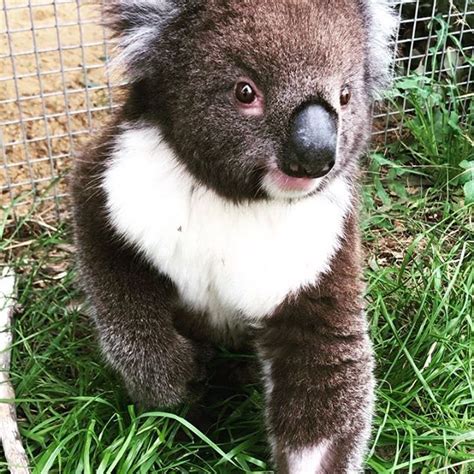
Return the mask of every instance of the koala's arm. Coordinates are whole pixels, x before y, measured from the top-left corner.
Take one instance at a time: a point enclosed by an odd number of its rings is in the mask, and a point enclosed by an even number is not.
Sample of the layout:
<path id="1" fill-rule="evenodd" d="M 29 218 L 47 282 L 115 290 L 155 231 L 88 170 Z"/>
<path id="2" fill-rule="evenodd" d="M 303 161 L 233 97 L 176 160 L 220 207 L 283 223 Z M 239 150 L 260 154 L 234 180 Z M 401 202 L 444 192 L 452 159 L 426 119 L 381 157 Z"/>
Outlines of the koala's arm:
<path id="1" fill-rule="evenodd" d="M 354 473 L 360 470 L 370 434 L 374 388 L 372 347 L 369 339 L 362 298 L 363 288 L 360 277 L 358 242 L 358 232 L 354 224 L 350 223 L 347 230 L 349 236 L 333 262 L 331 273 L 325 276 L 318 287 L 306 291 L 284 305 L 269 319 L 259 335 L 258 342 L 265 382 L 267 402 L 267 422 L 278 472 L 284 474 Z"/>
<path id="2" fill-rule="evenodd" d="M 122 377 L 132 398 L 146 407 L 169 407 L 194 398 L 204 376 L 204 361 L 208 349 L 180 335 L 173 325 L 174 312 L 178 310 L 176 290 L 171 282 L 146 263 L 135 250 L 129 247 L 115 234 L 108 221 L 104 205 L 105 201 L 98 178 L 103 170 L 101 166 L 86 160 L 78 163 L 73 179 L 72 193 L 74 202 L 75 228 L 80 284 L 87 296 L 98 332 L 102 350 L 110 364 Z"/>

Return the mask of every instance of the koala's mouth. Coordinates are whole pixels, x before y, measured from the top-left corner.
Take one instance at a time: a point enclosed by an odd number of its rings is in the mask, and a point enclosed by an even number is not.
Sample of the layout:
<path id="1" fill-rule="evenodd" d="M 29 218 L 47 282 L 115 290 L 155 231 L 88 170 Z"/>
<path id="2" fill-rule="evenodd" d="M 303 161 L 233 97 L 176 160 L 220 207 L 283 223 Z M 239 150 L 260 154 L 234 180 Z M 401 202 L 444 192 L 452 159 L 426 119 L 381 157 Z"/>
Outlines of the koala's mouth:
<path id="1" fill-rule="evenodd" d="M 270 197 L 287 199 L 302 198 L 316 192 L 324 178 L 293 177 L 286 174 L 277 167 L 273 167 L 264 175 L 262 186 Z"/>

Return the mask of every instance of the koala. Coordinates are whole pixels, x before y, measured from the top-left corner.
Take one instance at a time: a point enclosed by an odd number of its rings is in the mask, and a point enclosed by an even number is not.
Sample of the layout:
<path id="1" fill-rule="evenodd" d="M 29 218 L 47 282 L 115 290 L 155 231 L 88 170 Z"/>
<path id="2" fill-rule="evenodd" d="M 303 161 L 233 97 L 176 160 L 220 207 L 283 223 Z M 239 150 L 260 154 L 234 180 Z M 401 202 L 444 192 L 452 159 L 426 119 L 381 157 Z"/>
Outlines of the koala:
<path id="1" fill-rule="evenodd" d="M 104 5 L 104 18 L 118 39 L 120 51 L 117 59 L 128 74 L 124 103 L 98 139 L 78 159 L 73 174 L 72 192 L 80 285 L 86 293 L 105 358 L 121 376 L 132 398 L 144 407 L 170 407 L 198 401 L 205 386 L 208 365 L 218 345 L 240 350 L 251 347 L 259 362 L 266 407 L 265 416 L 275 469 L 280 473 L 359 473 L 370 435 L 374 398 L 374 361 L 365 312 L 359 220 L 359 159 L 366 150 L 371 128 L 371 108 L 376 95 L 389 79 L 395 17 L 387 0 L 111 0 Z"/>

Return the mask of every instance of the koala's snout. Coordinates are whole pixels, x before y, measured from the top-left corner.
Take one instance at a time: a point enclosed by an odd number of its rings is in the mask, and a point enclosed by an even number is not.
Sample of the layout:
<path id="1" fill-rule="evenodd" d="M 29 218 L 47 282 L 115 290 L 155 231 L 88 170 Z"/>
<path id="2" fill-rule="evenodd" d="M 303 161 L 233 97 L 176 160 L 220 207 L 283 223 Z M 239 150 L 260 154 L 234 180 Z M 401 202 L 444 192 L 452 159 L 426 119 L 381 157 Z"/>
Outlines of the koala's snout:
<path id="1" fill-rule="evenodd" d="M 284 155 L 281 160 L 280 165 L 282 171 L 289 176 L 299 178 L 320 178 L 328 174 L 334 166 L 336 161 L 337 141 L 337 115 L 323 105 L 311 103 L 305 106 L 297 112 L 292 122 L 288 143 Z"/>

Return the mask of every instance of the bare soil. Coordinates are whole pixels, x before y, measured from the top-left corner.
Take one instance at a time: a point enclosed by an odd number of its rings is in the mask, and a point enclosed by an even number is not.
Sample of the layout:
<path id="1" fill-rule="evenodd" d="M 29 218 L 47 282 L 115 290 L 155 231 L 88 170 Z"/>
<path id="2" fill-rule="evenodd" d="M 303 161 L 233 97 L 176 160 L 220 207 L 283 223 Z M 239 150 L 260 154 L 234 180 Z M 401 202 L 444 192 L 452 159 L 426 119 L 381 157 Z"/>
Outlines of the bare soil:
<path id="1" fill-rule="evenodd" d="M 45 198 L 64 195 L 66 189 L 65 181 L 61 179 L 52 186 L 53 178 L 62 178 L 70 167 L 72 155 L 110 115 L 113 95 L 105 65 L 112 46 L 106 43 L 103 29 L 98 25 L 99 13 L 97 5 L 73 0 L 6 0 L 6 7 L 0 11 L 0 161 L 0 167 L 4 167 L 0 175 L 0 203 L 6 207 L 12 199 L 24 195 L 23 200 L 29 204 L 32 199 L 30 191 L 34 191 L 34 196 Z"/>

